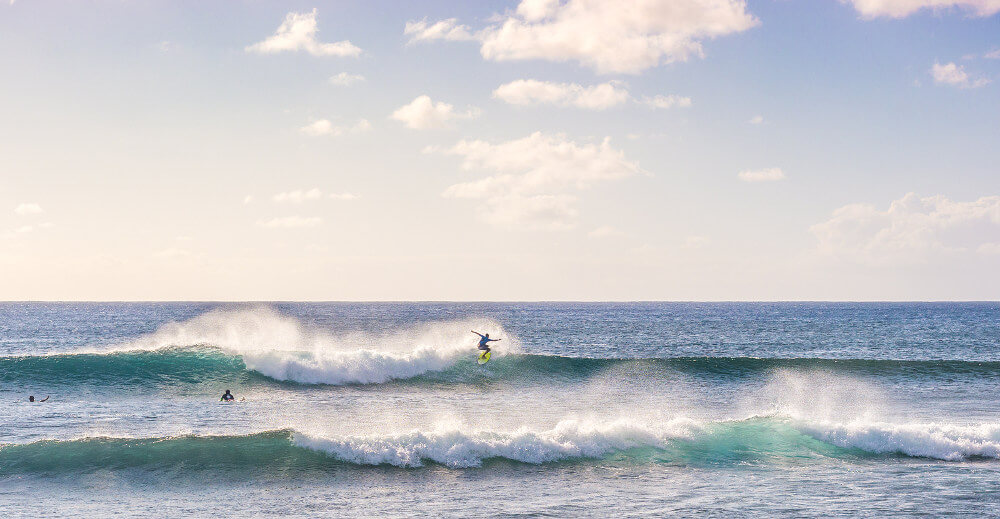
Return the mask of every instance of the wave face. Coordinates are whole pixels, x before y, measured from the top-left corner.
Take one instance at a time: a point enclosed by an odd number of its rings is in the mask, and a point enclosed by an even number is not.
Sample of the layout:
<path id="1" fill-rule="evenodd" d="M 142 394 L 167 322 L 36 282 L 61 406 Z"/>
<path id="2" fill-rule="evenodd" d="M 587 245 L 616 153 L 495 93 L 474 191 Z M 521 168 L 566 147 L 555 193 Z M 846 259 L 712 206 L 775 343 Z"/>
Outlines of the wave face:
<path id="1" fill-rule="evenodd" d="M 65 441 L 48 440 L 16 445 L 0 445 L 0 474 L 80 472 L 141 467 L 153 470 L 180 467 L 185 471 L 260 470 L 273 474 L 341 466 L 387 466 L 415 468 L 433 464 L 456 469 L 478 467 L 494 459 L 535 465 L 568 461 L 641 464 L 654 463 L 712 465 L 786 463 L 818 458 L 848 459 L 891 455 L 952 461 L 976 459 L 1000 459 L 1000 424 L 975 425 L 803 422 L 776 416 L 731 421 L 703 422 L 680 418 L 652 424 L 623 419 L 597 423 L 574 419 L 563 420 L 550 429 L 538 430 L 527 427 L 511 431 L 477 429 L 454 425 L 387 435 L 329 437 L 287 429 L 235 436 L 185 436 L 161 438 L 88 438 Z"/>
<path id="2" fill-rule="evenodd" d="M 495 361 L 483 369 L 473 365 L 475 353 L 467 338 L 456 338 L 454 346 L 437 347 L 421 345 L 410 351 L 388 351 L 362 347 L 351 349 L 316 349 L 305 351 L 259 347 L 254 349 L 212 345 L 171 345 L 185 341 L 167 341 L 150 349 L 119 348 L 108 351 L 34 356 L 0 357 L 0 381 L 17 383 L 76 384 L 131 386 L 192 384 L 204 382 L 243 383 L 289 382 L 299 384 L 368 384 L 410 379 L 414 383 L 476 383 L 487 377 L 526 382 L 550 382 L 562 380 L 583 380 L 617 367 L 642 366 L 646 375 L 668 378 L 679 373 L 703 377 L 734 379 L 764 375 L 781 370 L 820 371 L 853 375 L 920 377 L 974 377 L 979 380 L 1000 378 L 1000 362 L 865 360 L 694 357 L 651 359 L 590 359 L 500 352 Z M 444 326 L 459 328 L 458 324 L 450 323 Z"/>

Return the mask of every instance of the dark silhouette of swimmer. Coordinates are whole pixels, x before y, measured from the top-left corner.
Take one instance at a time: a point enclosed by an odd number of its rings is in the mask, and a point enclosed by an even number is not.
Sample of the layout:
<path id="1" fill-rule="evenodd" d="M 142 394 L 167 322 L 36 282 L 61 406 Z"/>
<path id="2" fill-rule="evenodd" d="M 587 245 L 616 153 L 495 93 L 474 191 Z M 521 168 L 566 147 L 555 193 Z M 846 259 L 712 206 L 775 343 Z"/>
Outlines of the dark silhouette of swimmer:
<path id="1" fill-rule="evenodd" d="M 36 402 L 35 398 L 32 394 L 30 397 L 29 395 L 29 402 Z M 46 401 L 51 397 L 47 396 L 44 399 L 40 400 L 37 401 L 39 402 L 44 402 Z"/>
<path id="2" fill-rule="evenodd" d="M 231 393 L 230 389 L 226 389 L 220 400 L 220 401 L 229 402 L 234 401 L 235 397 Z"/>
<path id="3" fill-rule="evenodd" d="M 471 332 L 481 337 L 478 345 L 478 349 L 487 352 L 491 351 L 488 343 L 498 341 L 502 339 L 490 339 L 488 333 L 484 334 L 480 334 L 477 332 L 473 331 Z"/>

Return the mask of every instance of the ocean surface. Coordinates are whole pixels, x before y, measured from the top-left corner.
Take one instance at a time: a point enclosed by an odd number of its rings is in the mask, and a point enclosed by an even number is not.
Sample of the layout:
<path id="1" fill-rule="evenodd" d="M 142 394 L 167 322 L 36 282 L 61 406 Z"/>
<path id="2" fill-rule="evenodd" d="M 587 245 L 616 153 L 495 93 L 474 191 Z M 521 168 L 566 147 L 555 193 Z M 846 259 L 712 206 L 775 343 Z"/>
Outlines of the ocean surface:
<path id="1" fill-rule="evenodd" d="M 169 303 L 0 303 L 0 517 L 324 516 L 449 517 L 835 516 L 1000 515 L 1000 303 L 289 303 L 261 304 Z M 499 338 L 490 363 L 477 366 L 473 330 Z M 238 402 L 219 403 L 224 389 L 231 389 Z"/>

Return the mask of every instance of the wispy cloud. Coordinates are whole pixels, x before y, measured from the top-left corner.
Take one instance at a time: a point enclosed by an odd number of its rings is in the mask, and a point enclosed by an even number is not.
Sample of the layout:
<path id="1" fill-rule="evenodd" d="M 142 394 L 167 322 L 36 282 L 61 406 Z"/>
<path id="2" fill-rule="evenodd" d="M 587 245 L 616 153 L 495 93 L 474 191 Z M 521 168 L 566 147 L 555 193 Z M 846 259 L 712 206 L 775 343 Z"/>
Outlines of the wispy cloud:
<path id="1" fill-rule="evenodd" d="M 920 197 L 912 192 L 892 202 L 885 211 L 868 204 L 850 204 L 835 210 L 827 221 L 811 226 L 810 230 L 817 240 L 817 251 L 822 254 L 855 262 L 877 265 L 924 262 L 936 255 L 948 254 L 993 253 L 995 243 L 1000 242 L 1000 196 L 990 196 L 967 202 L 951 200 L 943 196 Z"/>
<path id="2" fill-rule="evenodd" d="M 657 96 L 643 98 L 643 103 L 653 108 L 666 109 L 677 107 L 690 107 L 692 104 L 692 98 L 674 95 L 655 95 Z"/>
<path id="3" fill-rule="evenodd" d="M 587 236 L 591 238 L 606 238 L 616 236 L 620 236 L 624 234 L 623 232 L 612 226 L 608 225 L 603 225 L 598 227 L 587 233 Z"/>
<path id="4" fill-rule="evenodd" d="M 311 201 L 323 199 L 342 200 L 352 200 L 360 198 L 360 196 L 352 193 L 332 193 L 326 194 L 318 188 L 313 188 L 308 190 L 299 189 L 275 194 L 272 198 L 275 202 L 299 204 L 307 201 Z"/>
<path id="5" fill-rule="evenodd" d="M 40 214 L 44 212 L 40 205 L 36 203 L 20 203 L 14 210 L 15 214 L 23 216 L 29 215 Z"/>
<path id="6" fill-rule="evenodd" d="M 275 229 L 280 228 L 304 228 L 315 227 L 322 224 L 323 219 L 319 217 L 288 216 L 275 218 L 269 220 L 258 222 L 259 225 L 265 228 Z"/>
<path id="7" fill-rule="evenodd" d="M 545 104 L 563 107 L 570 107 L 593 110 L 605 110 L 632 101 L 654 108 L 662 109 L 691 106 L 691 98 L 674 95 L 658 95 L 634 100 L 625 83 L 618 81 L 611 81 L 588 86 L 572 83 L 565 83 L 525 79 L 519 79 L 502 85 L 493 91 L 493 97 L 514 105 L 541 105 Z"/>
<path id="8" fill-rule="evenodd" d="M 336 75 L 332 76 L 327 80 L 330 84 L 338 86 L 348 86 L 365 81 L 365 76 L 358 74 L 350 74 L 346 72 L 342 72 Z"/>
<path id="9" fill-rule="evenodd" d="M 493 97 L 500 99 L 509 104 L 520 105 L 526 105 L 549 104 L 595 110 L 603 110 L 627 102 L 631 96 L 622 83 L 614 81 L 591 86 L 584 86 L 573 83 L 562 83 L 542 81 L 530 79 L 520 79 L 502 85 L 493 91 Z"/>
<path id="10" fill-rule="evenodd" d="M 609 138 L 598 144 L 579 144 L 561 135 L 547 135 L 537 131 L 525 138 L 495 144 L 481 140 L 471 141 L 464 140 L 449 148 L 442 150 L 431 148 L 425 151 L 442 153 L 463 157 L 462 168 L 469 170 L 486 170 L 494 173 L 475 181 L 454 184 L 444 191 L 443 196 L 453 198 L 483 199 L 479 214 L 481 219 L 499 227 L 515 229 L 548 230 L 562 230 L 574 227 L 578 212 L 575 206 L 577 197 L 567 191 L 588 189 L 600 183 L 617 180 L 645 172 L 634 162 L 627 160 L 622 152 L 611 147 Z"/>
<path id="11" fill-rule="evenodd" d="M 426 18 L 418 21 L 410 21 L 405 24 L 404 31 L 404 35 L 411 36 L 407 44 L 412 44 L 420 41 L 431 40 L 466 41 L 475 39 L 468 26 L 458 24 L 457 18 L 452 18 L 439 21 L 429 25 Z"/>
<path id="12" fill-rule="evenodd" d="M 371 125 L 369 121 L 365 119 L 361 119 L 352 126 L 348 127 L 334 125 L 329 119 L 321 119 L 300 128 L 300 133 L 312 137 L 316 137 L 327 136 L 336 137 L 348 134 L 357 134 L 366 132 L 371 129 Z"/>
<path id="13" fill-rule="evenodd" d="M 753 183 L 778 181 L 786 178 L 785 173 L 779 168 L 765 168 L 767 169 L 753 170 L 746 170 L 738 173 L 738 178 L 745 182 Z"/>
<path id="14" fill-rule="evenodd" d="M 996 0 L 840 0 L 844 2 L 850 2 L 863 18 L 870 19 L 882 17 L 887 18 L 903 18 L 922 10 L 942 11 L 952 9 L 960 11 L 971 16 L 984 17 L 990 16 L 1000 11 L 1000 3 Z"/>
<path id="15" fill-rule="evenodd" d="M 942 65 L 935 62 L 930 71 L 930 72 L 936 83 L 950 85 L 965 89 L 979 88 L 990 83 L 990 80 L 985 78 L 973 79 L 965 72 L 964 67 L 957 65 L 953 62 Z"/>

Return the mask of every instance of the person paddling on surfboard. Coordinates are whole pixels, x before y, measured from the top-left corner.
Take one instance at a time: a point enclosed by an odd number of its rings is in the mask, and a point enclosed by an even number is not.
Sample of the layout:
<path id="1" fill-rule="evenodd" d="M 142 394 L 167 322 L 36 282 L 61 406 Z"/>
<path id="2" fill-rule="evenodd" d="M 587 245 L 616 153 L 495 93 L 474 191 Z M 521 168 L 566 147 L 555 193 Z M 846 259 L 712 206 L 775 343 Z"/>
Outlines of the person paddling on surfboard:
<path id="1" fill-rule="evenodd" d="M 230 402 L 235 400 L 235 399 L 234 395 L 232 395 L 230 390 L 228 388 L 219 400 L 225 402 Z"/>
<path id="2" fill-rule="evenodd" d="M 488 344 L 490 342 L 494 342 L 502 339 L 489 339 L 489 333 L 483 334 L 473 331 L 471 332 L 480 336 L 480 340 L 478 345 L 478 349 L 486 352 L 490 352 L 491 350 Z"/>

